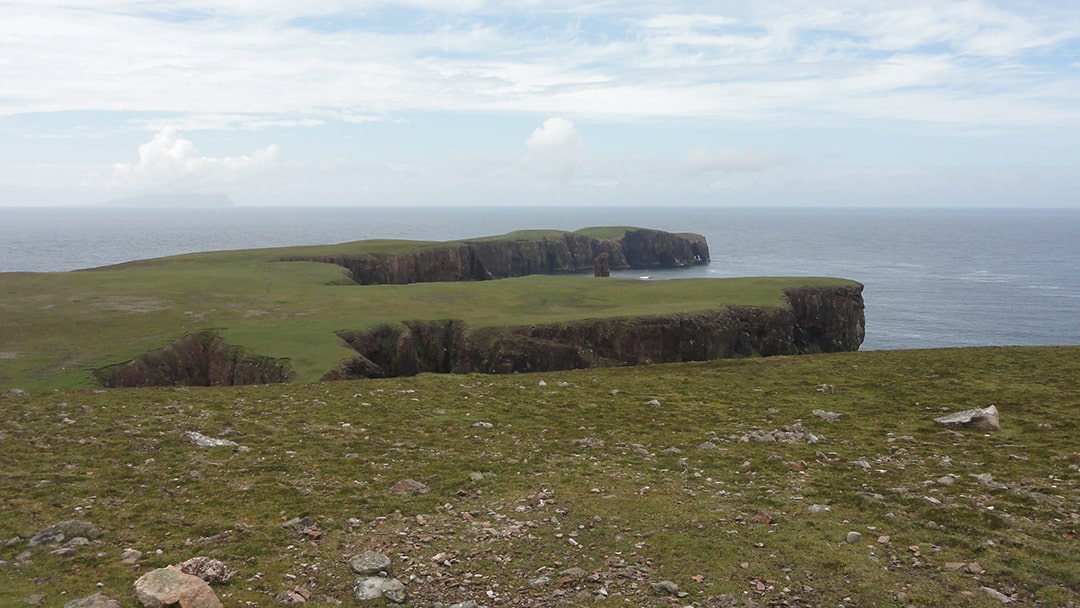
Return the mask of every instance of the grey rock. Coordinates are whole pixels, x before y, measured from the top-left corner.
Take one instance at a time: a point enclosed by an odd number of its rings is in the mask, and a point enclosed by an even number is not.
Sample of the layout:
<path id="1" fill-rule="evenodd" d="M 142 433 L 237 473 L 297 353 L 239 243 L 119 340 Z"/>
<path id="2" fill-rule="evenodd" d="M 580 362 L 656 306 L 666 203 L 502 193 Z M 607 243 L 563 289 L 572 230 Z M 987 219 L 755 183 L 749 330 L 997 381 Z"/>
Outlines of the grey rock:
<path id="1" fill-rule="evenodd" d="M 697 449 L 707 451 L 718 449 L 718 445 L 710 441 L 705 441 L 697 446 Z"/>
<path id="2" fill-rule="evenodd" d="M 540 576 L 529 580 L 527 584 L 531 587 L 541 587 L 550 583 L 551 581 L 550 577 L 546 576 Z"/>
<path id="3" fill-rule="evenodd" d="M 975 478 L 983 484 L 986 488 L 993 490 L 1007 490 L 1008 486 L 994 480 L 992 474 L 988 473 L 984 473 L 980 474 L 971 474 L 971 477 Z"/>
<path id="4" fill-rule="evenodd" d="M 842 414 L 840 413 L 826 411 L 818 409 L 814 409 L 812 413 L 814 416 L 827 421 L 835 421 L 841 418 Z"/>
<path id="5" fill-rule="evenodd" d="M 980 592 L 992 599 L 1004 604 L 1007 603 L 1012 603 L 1013 599 L 994 589 L 985 586 L 980 588 Z"/>
<path id="6" fill-rule="evenodd" d="M 471 425 L 476 428 L 482 428 L 489 429 L 494 427 L 494 424 L 484 421 L 477 421 Z"/>
<path id="7" fill-rule="evenodd" d="M 212 438 L 195 431 L 188 431 L 184 433 L 184 438 L 197 446 L 206 448 L 217 447 L 238 447 L 237 443 L 229 440 L 223 439 Z"/>
<path id="8" fill-rule="evenodd" d="M 22 389 L 14 388 L 9 390 L 4 393 L 4 397 L 11 398 L 20 398 L 29 396 L 28 392 Z"/>
<path id="9" fill-rule="evenodd" d="M 62 557 L 73 557 L 77 555 L 77 551 L 73 548 L 69 547 L 63 547 L 50 552 L 54 555 Z"/>
<path id="10" fill-rule="evenodd" d="M 208 584 L 200 578 L 183 572 L 175 566 L 150 571 L 138 579 L 133 586 L 136 600 L 147 608 L 206 608 L 223 608 L 222 604 Z"/>
<path id="11" fill-rule="evenodd" d="M 677 584 L 669 580 L 665 580 L 649 584 L 650 586 L 655 593 L 662 595 L 668 595 L 680 597 L 685 597 L 686 593 L 681 591 Z"/>
<path id="12" fill-rule="evenodd" d="M 578 567 L 572 567 L 561 571 L 559 576 L 568 577 L 576 581 L 581 581 L 588 577 L 588 573 L 585 569 Z"/>
<path id="13" fill-rule="evenodd" d="M 189 559 L 179 564 L 179 568 L 184 573 L 196 576 L 210 584 L 227 584 L 234 574 L 224 563 L 219 560 L 204 556 L 198 556 Z"/>
<path id="14" fill-rule="evenodd" d="M 856 531 L 851 531 L 847 533 L 846 540 L 848 544 L 856 544 L 862 542 L 862 534 Z"/>
<path id="15" fill-rule="evenodd" d="M 484 608 L 472 600 L 468 600 L 451 605 L 450 608 Z"/>
<path id="16" fill-rule="evenodd" d="M 137 563 L 142 556 L 142 552 L 131 548 L 127 548 L 122 551 L 121 556 L 121 562 L 127 564 L 133 564 Z"/>
<path id="17" fill-rule="evenodd" d="M 353 598 L 358 601 L 369 601 L 384 598 L 394 603 L 403 603 L 406 599 L 406 588 L 398 579 L 383 577 L 367 577 L 356 580 L 353 589 Z"/>
<path id="18" fill-rule="evenodd" d="M 29 541 L 29 547 L 53 544 L 60 544 L 66 539 L 81 537 L 88 539 L 94 539 L 100 536 L 100 532 L 91 523 L 80 520 L 67 520 L 48 527 L 35 534 Z"/>
<path id="19" fill-rule="evenodd" d="M 662 403 L 658 400 L 656 399 L 652 399 L 648 401 L 644 404 L 646 405 L 654 407 L 660 407 Z"/>
<path id="20" fill-rule="evenodd" d="M 25 604 L 32 606 L 39 606 L 43 603 L 46 598 L 45 594 L 34 594 L 23 599 Z"/>
<path id="21" fill-rule="evenodd" d="M 808 511 L 811 513 L 819 513 L 831 511 L 831 509 L 828 505 L 818 504 L 813 504 L 808 507 Z"/>
<path id="22" fill-rule="evenodd" d="M 923 499 L 927 502 L 933 505 L 938 506 L 942 505 L 942 501 L 936 498 L 928 496 L 924 496 Z"/>
<path id="23" fill-rule="evenodd" d="M 64 608 L 121 608 L 120 603 L 116 600 L 102 594 L 98 593 L 87 597 L 70 601 L 64 604 Z"/>
<path id="24" fill-rule="evenodd" d="M 965 410 L 937 418 L 933 422 L 946 427 L 956 427 L 987 431 L 995 431 L 1000 429 L 999 413 L 996 406 L 992 405 L 986 408 L 980 408 Z"/>
<path id="25" fill-rule="evenodd" d="M 405 479 L 394 484 L 389 491 L 394 494 L 410 494 L 425 493 L 429 492 L 428 486 L 418 481 L 410 479 Z"/>
<path id="26" fill-rule="evenodd" d="M 473 471 L 475 472 L 470 472 L 469 477 L 470 481 L 478 482 L 484 479 L 484 473 Z"/>
<path id="27" fill-rule="evenodd" d="M 388 570 L 391 564 L 391 560 L 388 556 L 372 551 L 368 551 L 352 557 L 349 561 L 349 565 L 353 572 L 360 575 L 370 575 Z"/>
<path id="28" fill-rule="evenodd" d="M 65 542 L 65 546 L 71 548 L 90 545 L 91 541 L 85 537 L 79 536 L 70 539 Z"/>
<path id="29" fill-rule="evenodd" d="M 311 517 L 305 516 L 291 519 L 282 524 L 282 527 L 290 529 L 298 532 L 305 529 L 314 527 L 318 524 Z"/>

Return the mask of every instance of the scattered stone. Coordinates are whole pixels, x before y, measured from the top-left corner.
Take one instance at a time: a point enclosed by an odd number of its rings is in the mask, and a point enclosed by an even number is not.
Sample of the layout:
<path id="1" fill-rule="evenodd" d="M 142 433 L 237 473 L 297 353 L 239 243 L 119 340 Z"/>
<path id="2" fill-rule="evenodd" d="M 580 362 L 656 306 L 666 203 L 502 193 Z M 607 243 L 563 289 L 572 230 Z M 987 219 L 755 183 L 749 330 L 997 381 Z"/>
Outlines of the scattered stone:
<path id="1" fill-rule="evenodd" d="M 66 558 L 69 557 L 73 557 L 77 554 L 76 550 L 70 547 L 62 547 L 64 548 L 57 549 L 51 552 L 51 554 Z"/>
<path id="2" fill-rule="evenodd" d="M 646 405 L 654 407 L 660 407 L 662 403 L 658 400 L 656 399 L 652 399 L 648 401 L 644 404 Z"/>
<path id="3" fill-rule="evenodd" d="M 849 544 L 856 544 L 862 542 L 862 534 L 858 532 L 854 531 L 847 532 L 846 541 Z"/>
<path id="4" fill-rule="evenodd" d="M 701 444 L 697 446 L 697 449 L 705 451 L 709 451 L 718 449 L 718 445 L 710 441 L 706 441 Z"/>
<path id="5" fill-rule="evenodd" d="M 965 565 L 964 568 L 968 573 L 976 575 L 985 572 L 981 566 L 978 562 L 972 562 Z"/>
<path id="6" fill-rule="evenodd" d="M 835 388 L 833 384 L 820 384 L 815 387 L 817 392 L 829 393 L 834 392 Z"/>
<path id="7" fill-rule="evenodd" d="M 677 584 L 669 580 L 665 580 L 653 583 L 649 583 L 654 592 L 660 595 L 666 595 L 680 597 L 686 597 L 688 594 L 680 589 Z"/>
<path id="8" fill-rule="evenodd" d="M 299 586 L 284 591 L 277 595 L 275 599 L 280 603 L 287 604 L 300 604 L 305 603 L 310 599 L 311 591 L 305 587 Z"/>
<path id="9" fill-rule="evenodd" d="M 550 583 L 551 581 L 550 577 L 546 576 L 540 576 L 528 580 L 528 585 L 531 587 L 541 587 L 546 585 Z"/>
<path id="10" fill-rule="evenodd" d="M 878 537 L 877 542 L 880 544 L 886 545 L 890 543 L 891 539 L 891 537 L 887 535 L 882 535 Z"/>
<path id="11" fill-rule="evenodd" d="M 43 603 L 46 598 L 45 594 L 35 594 L 24 598 L 23 602 L 31 606 L 39 606 Z"/>
<path id="12" fill-rule="evenodd" d="M 475 472 L 470 472 L 469 477 L 470 481 L 476 482 L 484 480 L 484 475 L 482 472 L 478 472 L 474 471 Z"/>
<path id="13" fill-rule="evenodd" d="M 55 524 L 44 529 L 33 536 L 28 543 L 30 547 L 42 545 L 60 544 L 66 540 L 81 537 L 88 539 L 93 539 L 100 536 L 100 532 L 90 523 L 79 520 L 69 520 Z"/>
<path id="14" fill-rule="evenodd" d="M 222 562 L 218 560 L 204 556 L 198 556 L 189 559 L 179 564 L 179 568 L 184 573 L 196 576 L 210 584 L 226 584 L 230 580 L 234 573 Z"/>
<path id="15" fill-rule="evenodd" d="M 969 476 L 973 477 L 982 483 L 986 488 L 993 490 L 1007 490 L 1008 486 L 994 480 L 992 474 L 988 473 L 984 473 L 980 474 L 972 474 Z"/>
<path id="16" fill-rule="evenodd" d="M 812 413 L 814 416 L 827 421 L 835 421 L 841 418 L 842 414 L 840 413 L 826 411 L 818 409 L 814 409 Z"/>
<path id="17" fill-rule="evenodd" d="M 956 479 L 951 475 L 946 475 L 937 479 L 936 483 L 940 485 L 952 485 Z"/>
<path id="18" fill-rule="evenodd" d="M 980 592 L 992 599 L 996 600 L 1004 604 L 1013 602 L 1012 598 L 994 589 L 987 587 L 980 587 Z"/>
<path id="19" fill-rule="evenodd" d="M 98 593 L 87 597 L 70 601 L 64 604 L 64 608 L 121 608 L 120 603 L 116 600 L 102 594 Z"/>
<path id="20" fill-rule="evenodd" d="M 214 447 L 238 447 L 237 443 L 229 440 L 223 439 L 212 438 L 195 431 L 188 431 L 183 434 L 184 438 L 199 447 L 209 448 Z"/>
<path id="21" fill-rule="evenodd" d="M 142 552 L 131 548 L 126 548 L 121 554 L 121 562 L 127 564 L 134 564 L 138 562 L 142 555 Z"/>
<path id="22" fill-rule="evenodd" d="M 22 389 L 14 388 L 9 390 L 4 393 L 4 397 L 9 398 L 21 398 L 29 396 L 28 392 Z"/>
<path id="23" fill-rule="evenodd" d="M 999 418 L 999 413 L 996 406 L 992 405 L 986 408 L 979 408 L 962 411 L 936 418 L 935 423 L 947 427 L 956 427 L 987 431 L 995 431 L 1000 429 Z"/>
<path id="24" fill-rule="evenodd" d="M 942 501 L 936 498 L 928 496 L 924 496 L 923 499 L 927 502 L 933 505 L 938 506 L 942 505 Z"/>
<path id="25" fill-rule="evenodd" d="M 494 427 L 493 423 L 482 421 L 478 421 L 474 423 L 473 422 L 472 426 L 478 428 L 482 428 L 489 429 Z"/>
<path id="26" fill-rule="evenodd" d="M 394 494 L 421 494 L 429 492 L 428 486 L 418 481 L 410 479 L 404 479 L 394 484 L 389 491 Z"/>
<path id="27" fill-rule="evenodd" d="M 353 589 L 353 598 L 358 601 L 369 601 L 384 598 L 394 603 L 403 603 L 407 597 L 405 587 L 398 579 L 383 577 L 369 577 L 356 580 Z"/>
<path id="28" fill-rule="evenodd" d="M 368 551 L 352 557 L 349 561 L 350 567 L 354 573 L 361 575 L 371 575 L 388 570 L 391 564 L 391 560 L 388 556 L 372 551 Z"/>
<path id="29" fill-rule="evenodd" d="M 223 608 L 222 604 L 208 584 L 199 577 L 185 573 L 175 566 L 150 571 L 135 582 L 134 589 L 135 597 L 145 608 L 172 608 L 177 604 L 181 608 Z"/>
<path id="30" fill-rule="evenodd" d="M 824 436 L 816 435 L 810 432 L 803 427 L 799 421 L 794 424 L 770 431 L 754 430 L 738 438 L 742 442 L 771 442 L 815 444 L 824 439 Z"/>
<path id="31" fill-rule="evenodd" d="M 468 600 L 451 605 L 450 608 L 485 608 L 478 604 L 473 600 Z"/>
<path id="32" fill-rule="evenodd" d="M 548 385 L 546 381 L 542 380 L 541 379 L 538 383 L 538 386 L 541 387 L 545 387 Z"/>
<path id="33" fill-rule="evenodd" d="M 967 564 L 963 562 L 948 562 L 945 564 L 945 568 L 951 570 L 959 570 L 965 568 Z"/>
<path id="34" fill-rule="evenodd" d="M 813 504 L 808 507 L 808 511 L 812 513 L 819 513 L 831 511 L 831 509 L 828 505 L 818 504 Z"/>

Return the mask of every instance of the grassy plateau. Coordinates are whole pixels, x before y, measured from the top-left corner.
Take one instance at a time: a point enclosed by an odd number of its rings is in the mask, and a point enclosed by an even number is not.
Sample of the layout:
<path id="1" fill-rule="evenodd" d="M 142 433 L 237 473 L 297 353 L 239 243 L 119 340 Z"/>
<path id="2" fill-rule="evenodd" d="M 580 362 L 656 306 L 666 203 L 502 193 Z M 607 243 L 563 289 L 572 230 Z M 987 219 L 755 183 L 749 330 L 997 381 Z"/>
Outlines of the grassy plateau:
<path id="1" fill-rule="evenodd" d="M 0 398 L 0 605 L 13 606 L 34 595 L 47 608 L 100 591 L 133 607 L 132 582 L 144 572 L 202 554 L 222 560 L 237 573 L 216 591 L 226 606 L 274 606 L 284 590 L 302 588 L 313 606 L 353 605 L 348 557 L 372 549 L 391 557 L 390 574 L 406 584 L 413 606 L 474 600 L 486 606 L 725 606 L 748 601 L 771 606 L 996 606 L 986 587 L 1025 605 L 1065 606 L 1080 601 L 1080 444 L 1076 442 L 1080 346 L 847 353 L 507 376 L 439 376 L 349 382 L 241 387 L 39 391 Z M 69 518 L 91 522 L 101 536 L 65 558 L 46 546 L 27 548 L 32 533 Z M 1001 411 L 1002 429 L 993 433 L 947 430 L 932 423 L 942 413 L 993 404 Z M 200 448 L 184 439 L 187 430 L 237 442 L 241 447 Z M 390 487 L 407 478 L 427 484 L 426 494 L 394 494 Z M 318 531 L 300 534 L 281 525 L 299 515 L 311 517 Z M 787 428 L 796 443 L 744 441 Z M 120 560 L 127 547 L 143 552 L 133 565 Z M 813 415 L 815 409 L 841 414 L 831 422 Z M 653 586 L 671 580 L 685 596 Z M 862 542 L 847 543 L 848 532 L 861 532 Z"/>

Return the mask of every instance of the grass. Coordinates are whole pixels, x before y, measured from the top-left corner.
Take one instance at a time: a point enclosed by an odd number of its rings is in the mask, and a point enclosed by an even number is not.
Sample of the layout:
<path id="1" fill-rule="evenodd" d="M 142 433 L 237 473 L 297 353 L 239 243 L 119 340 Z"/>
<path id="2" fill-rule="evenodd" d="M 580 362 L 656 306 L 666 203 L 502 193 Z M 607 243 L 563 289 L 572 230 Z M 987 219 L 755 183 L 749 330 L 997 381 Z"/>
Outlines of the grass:
<path id="1" fill-rule="evenodd" d="M 849 353 L 507 376 L 422 376 L 404 379 L 256 387 L 46 391 L 0 399 L 0 561 L 0 605 L 19 605 L 25 597 L 43 593 L 46 608 L 100 591 L 131 607 L 131 584 L 143 572 L 204 553 L 222 560 L 238 574 L 217 592 L 227 606 L 275 606 L 274 595 L 299 585 L 311 589 L 314 607 L 349 602 L 353 576 L 342 559 L 371 548 L 392 557 L 391 574 L 405 582 L 416 606 L 472 600 L 484 605 L 669 606 L 648 584 L 669 579 L 689 594 L 680 605 L 709 606 L 724 594 L 769 605 L 828 606 L 991 606 L 980 587 L 997 589 L 1025 605 L 1061 606 L 1080 600 L 1080 453 L 1076 444 L 1080 346 Z M 68 559 L 52 555 L 49 547 L 26 548 L 27 537 L 48 525 L 71 518 L 88 520 L 102 531 L 101 538 Z M 944 412 L 994 403 L 1002 412 L 1001 432 L 948 432 L 931 421 Z M 755 429 L 769 431 L 797 423 L 822 438 L 817 444 L 742 442 Z M 250 449 L 199 448 L 183 441 L 185 430 L 231 439 Z M 304 539 L 279 524 L 302 514 L 317 520 L 322 538 Z M 406 477 L 426 483 L 431 492 L 403 497 L 387 490 Z M 128 546 L 145 553 L 135 567 L 119 561 Z M 831 423 L 810 414 L 816 408 L 843 414 Z M 848 531 L 862 532 L 863 543 L 846 544 Z M 976 573 L 949 564 L 976 562 Z M 223 541 L 199 542 L 229 530 Z M 989 473 L 998 487 L 974 476 Z"/>
<path id="2" fill-rule="evenodd" d="M 647 282 L 623 279 L 596 280 L 583 276 L 535 276 L 491 282 L 366 286 L 349 285 L 344 269 L 329 263 L 275 261 L 287 257 L 399 251 L 433 244 L 413 241 L 368 241 L 328 246 L 202 253 L 128 263 L 86 271 L 62 273 L 0 273 L 0 386 L 34 389 L 92 387 L 91 370 L 135 358 L 190 333 L 211 329 L 219 331 L 227 342 L 243 347 L 253 354 L 290 359 L 299 381 L 315 381 L 351 354 L 333 332 L 407 320 L 461 319 L 475 327 L 502 327 L 533 323 L 693 312 L 729 305 L 774 306 L 780 304 L 783 289 L 805 285 L 847 283 L 839 279 L 796 278 L 716 279 Z"/>

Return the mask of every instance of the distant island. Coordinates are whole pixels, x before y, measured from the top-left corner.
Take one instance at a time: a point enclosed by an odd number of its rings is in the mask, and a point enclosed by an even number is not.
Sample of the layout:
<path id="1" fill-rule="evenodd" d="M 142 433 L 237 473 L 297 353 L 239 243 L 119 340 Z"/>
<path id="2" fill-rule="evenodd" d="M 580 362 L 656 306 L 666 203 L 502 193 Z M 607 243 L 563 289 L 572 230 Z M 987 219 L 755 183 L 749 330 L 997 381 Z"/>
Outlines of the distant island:
<path id="1" fill-rule="evenodd" d="M 148 208 L 212 208 L 233 207 L 234 203 L 227 194 L 170 193 L 152 193 L 109 200 L 93 204 L 94 207 Z"/>

